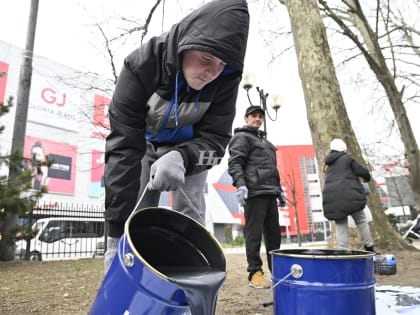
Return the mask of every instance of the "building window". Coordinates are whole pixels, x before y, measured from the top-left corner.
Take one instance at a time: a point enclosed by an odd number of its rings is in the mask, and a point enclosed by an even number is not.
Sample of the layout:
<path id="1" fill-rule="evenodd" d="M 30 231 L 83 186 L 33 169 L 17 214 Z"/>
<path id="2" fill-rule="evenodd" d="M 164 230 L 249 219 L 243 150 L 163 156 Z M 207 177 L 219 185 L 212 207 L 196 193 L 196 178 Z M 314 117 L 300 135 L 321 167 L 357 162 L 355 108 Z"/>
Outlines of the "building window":
<path id="1" fill-rule="evenodd" d="M 309 157 L 305 158 L 307 173 L 308 174 L 317 174 L 317 172 L 316 159 L 312 157 Z"/>

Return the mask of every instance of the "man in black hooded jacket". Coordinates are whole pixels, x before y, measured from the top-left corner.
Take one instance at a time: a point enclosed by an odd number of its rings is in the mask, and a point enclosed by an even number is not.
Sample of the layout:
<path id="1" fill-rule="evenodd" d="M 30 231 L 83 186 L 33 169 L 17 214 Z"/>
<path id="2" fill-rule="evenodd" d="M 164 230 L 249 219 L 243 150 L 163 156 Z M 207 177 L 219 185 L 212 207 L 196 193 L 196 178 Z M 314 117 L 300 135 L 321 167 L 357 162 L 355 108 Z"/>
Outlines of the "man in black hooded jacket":
<path id="1" fill-rule="evenodd" d="M 277 199 L 279 199 L 281 208 L 287 204 L 280 183 L 280 176 L 277 168 L 276 149 L 265 137 L 265 132 L 260 130 L 265 114 L 263 109 L 259 106 L 249 106 L 245 113 L 245 126 L 235 129 L 235 133 L 229 145 L 229 151 L 228 170 L 233 180 L 233 184 L 237 189 L 237 196 L 239 204 L 244 207 L 245 223 L 244 231 L 246 243 L 247 266 L 249 285 L 255 288 L 262 289 L 271 287 L 271 283 L 265 279 L 262 267 L 263 263 L 260 254 L 262 235 L 264 235 L 268 267 L 272 270 L 270 251 L 279 249 L 281 240 Z"/>
<path id="2" fill-rule="evenodd" d="M 105 266 L 106 271 L 116 252 L 118 241 L 123 232 L 125 222 L 136 205 L 136 200 L 143 190 L 149 189 L 138 208 L 158 206 L 161 191 L 173 191 L 173 208 L 186 214 L 204 224 L 205 208 L 203 192 L 208 169 L 220 162 L 230 138 L 238 89 L 242 74 L 249 27 L 249 15 L 246 0 L 214 0 L 195 10 L 176 24 L 167 32 L 150 40 L 127 57 L 117 82 L 109 111 L 111 131 L 106 140 L 105 165 L 105 218 L 109 227 Z M 181 185 L 188 198 L 179 190 Z"/>

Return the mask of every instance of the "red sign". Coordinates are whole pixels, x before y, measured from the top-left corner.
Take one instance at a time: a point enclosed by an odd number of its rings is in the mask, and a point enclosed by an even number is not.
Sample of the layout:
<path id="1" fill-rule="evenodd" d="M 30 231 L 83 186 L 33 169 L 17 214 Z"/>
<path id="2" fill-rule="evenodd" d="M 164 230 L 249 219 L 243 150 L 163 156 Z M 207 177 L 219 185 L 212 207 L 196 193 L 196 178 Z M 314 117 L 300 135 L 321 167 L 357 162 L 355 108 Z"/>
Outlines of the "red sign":
<path id="1" fill-rule="evenodd" d="M 32 187 L 38 190 L 41 186 L 45 186 L 48 188 L 48 192 L 53 193 L 52 192 L 73 194 L 75 189 L 76 162 L 77 154 L 77 147 L 63 143 L 59 143 L 44 139 L 26 136 L 25 141 L 24 156 L 28 162 L 27 167 L 33 171 L 33 180 Z M 46 164 L 47 160 L 52 161 L 51 165 Z M 33 164 L 33 161 L 36 161 L 40 163 Z"/>
<path id="2" fill-rule="evenodd" d="M 96 93 L 94 103 L 94 115 L 93 119 L 95 127 L 96 126 L 103 127 L 109 129 L 110 129 L 110 124 L 108 114 L 109 105 L 111 101 L 112 100 L 104 96 L 98 95 Z"/>
<path id="3" fill-rule="evenodd" d="M 90 196 L 95 197 L 99 197 L 104 190 L 104 154 L 106 154 L 102 151 L 94 150 L 92 152 L 91 172 L 90 195 Z"/>
<path id="4" fill-rule="evenodd" d="M 6 87 L 7 80 L 7 76 L 9 65 L 6 63 L 0 61 L 0 102 L 4 102 Z"/>

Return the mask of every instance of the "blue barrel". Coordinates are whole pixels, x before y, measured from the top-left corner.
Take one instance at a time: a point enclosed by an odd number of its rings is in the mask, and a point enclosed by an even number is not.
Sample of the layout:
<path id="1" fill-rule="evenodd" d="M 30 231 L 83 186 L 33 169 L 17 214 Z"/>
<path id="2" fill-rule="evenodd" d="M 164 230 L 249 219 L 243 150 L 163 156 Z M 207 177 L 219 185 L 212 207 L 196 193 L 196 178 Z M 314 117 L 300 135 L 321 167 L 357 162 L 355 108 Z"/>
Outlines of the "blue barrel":
<path id="1" fill-rule="evenodd" d="M 226 277 L 226 263 L 223 251 L 219 243 L 201 224 L 185 215 L 173 210 L 165 208 L 147 208 L 135 211 L 126 222 L 124 234 L 119 242 L 118 251 L 98 291 L 90 311 L 89 315 L 122 314 L 138 315 L 165 314 L 213 314 L 217 291 Z M 189 305 L 192 299 L 193 306 Z M 205 285 L 199 282 L 204 281 Z"/>
<path id="2" fill-rule="evenodd" d="M 352 251 L 321 249 L 290 249 L 272 251 L 274 315 L 375 315 L 375 285 L 373 253 L 365 251 Z"/>

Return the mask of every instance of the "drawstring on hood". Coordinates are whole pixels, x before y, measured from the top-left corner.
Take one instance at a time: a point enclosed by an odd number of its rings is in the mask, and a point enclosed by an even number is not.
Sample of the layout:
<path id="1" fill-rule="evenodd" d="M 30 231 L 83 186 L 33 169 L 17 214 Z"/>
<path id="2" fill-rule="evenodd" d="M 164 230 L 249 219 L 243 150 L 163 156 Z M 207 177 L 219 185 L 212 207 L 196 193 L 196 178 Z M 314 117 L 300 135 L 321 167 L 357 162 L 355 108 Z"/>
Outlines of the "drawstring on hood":
<path id="1" fill-rule="evenodd" d="M 172 112 L 172 108 L 174 105 L 175 121 L 176 126 L 178 126 L 179 120 L 179 114 L 178 107 L 179 109 L 178 98 L 179 90 L 182 86 L 184 82 L 179 83 L 179 71 L 176 72 L 175 83 L 175 89 L 173 99 L 171 100 L 170 111 L 171 112 Z M 194 102 L 194 108 L 195 112 L 196 112 L 198 108 L 200 95 L 202 90 L 199 90 Z M 187 84 L 187 91 L 188 93 L 192 90 L 191 89 Z"/>
<path id="2" fill-rule="evenodd" d="M 202 90 L 199 90 L 194 102 L 194 108 L 195 112 L 197 111 L 198 107 L 198 103 Z M 191 90 L 190 86 L 187 85 L 187 91 L 189 94 Z"/>
<path id="3" fill-rule="evenodd" d="M 178 82 L 179 78 L 179 72 L 178 70 L 176 74 L 175 85 L 175 93 L 174 97 L 175 109 L 175 123 L 177 127 L 178 125 L 178 95 L 179 89 L 178 91 L 179 86 Z"/>
<path id="4" fill-rule="evenodd" d="M 199 99 L 199 96 L 200 98 L 201 92 L 203 90 L 200 90 L 197 95 L 196 99 L 195 100 L 195 107 L 194 105 L 195 112 L 197 111 L 199 102 L 198 103 Z"/>

